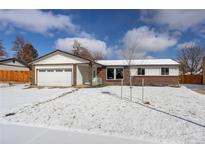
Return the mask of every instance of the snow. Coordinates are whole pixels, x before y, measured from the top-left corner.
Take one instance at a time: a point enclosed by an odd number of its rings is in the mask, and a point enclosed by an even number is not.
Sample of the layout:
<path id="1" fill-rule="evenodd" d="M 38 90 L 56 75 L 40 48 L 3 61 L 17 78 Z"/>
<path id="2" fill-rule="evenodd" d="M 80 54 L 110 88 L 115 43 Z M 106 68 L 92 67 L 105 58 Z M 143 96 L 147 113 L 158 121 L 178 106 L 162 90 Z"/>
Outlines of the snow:
<path id="1" fill-rule="evenodd" d="M 152 142 L 153 143 L 205 143 L 205 95 L 199 94 L 183 86 L 179 88 L 169 87 L 151 87 L 147 86 L 144 88 L 145 92 L 145 101 L 149 101 L 150 105 L 141 104 L 141 87 L 133 87 L 133 102 L 129 101 L 129 87 L 123 87 L 123 100 L 120 99 L 120 86 L 107 86 L 109 87 L 93 88 L 83 88 L 52 101 L 35 106 L 31 104 L 31 105 L 18 111 L 16 115 L 5 117 L 0 117 L 0 121 L 12 122 L 20 124 L 67 130 L 76 129 L 83 132 L 88 132 L 96 134 L 123 137 L 134 139 L 139 139 Z"/>
<path id="2" fill-rule="evenodd" d="M 7 83 L 0 83 L 0 88 L 3 88 L 11 86 Z"/>
<path id="3" fill-rule="evenodd" d="M 61 144 L 66 144 L 70 143 L 73 144 L 94 144 L 98 143 L 115 144 L 139 143 L 141 144 L 144 143 L 150 143 L 145 141 L 128 139 L 116 137 L 107 136 L 103 135 L 98 135 L 85 133 L 74 131 L 67 131 L 63 130 L 51 129 L 37 127 L 25 126 L 13 124 L 0 123 L 0 144 L 18 144 L 22 143 L 26 144 L 30 143 L 39 144 L 56 144 L 54 143 Z"/>
<path id="4" fill-rule="evenodd" d="M 18 84 L 9 86 L 9 85 L 5 83 L 1 83 L 0 86 L 0 113 L 2 112 L 6 112 L 12 109 L 27 105 L 36 103 L 48 100 L 48 99 L 52 99 L 68 91 L 70 91 L 74 88 L 40 88 L 42 89 L 34 88 L 29 88 L 29 85 L 22 84 Z"/>
<path id="5" fill-rule="evenodd" d="M 179 65 L 179 63 L 171 59 L 140 59 L 138 60 L 132 60 L 131 64 L 134 65 Z M 96 62 L 103 65 L 107 66 L 124 65 L 128 65 L 128 64 L 127 60 L 97 60 Z"/>

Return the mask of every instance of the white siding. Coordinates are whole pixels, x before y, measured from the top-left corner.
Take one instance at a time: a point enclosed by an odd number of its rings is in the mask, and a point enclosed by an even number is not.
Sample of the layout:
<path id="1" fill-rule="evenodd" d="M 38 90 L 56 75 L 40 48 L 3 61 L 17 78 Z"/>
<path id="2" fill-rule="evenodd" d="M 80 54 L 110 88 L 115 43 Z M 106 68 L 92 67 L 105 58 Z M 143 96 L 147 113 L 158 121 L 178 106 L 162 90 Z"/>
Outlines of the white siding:
<path id="1" fill-rule="evenodd" d="M 77 68 L 77 85 L 81 85 L 85 83 L 86 82 L 88 82 L 88 66 L 80 65 L 78 65 Z"/>
<path id="2" fill-rule="evenodd" d="M 171 65 L 169 66 L 132 66 L 131 69 L 131 75 L 133 76 L 137 76 L 137 68 L 145 68 L 145 76 L 161 76 L 161 69 L 162 67 L 166 67 L 169 68 L 169 76 L 178 76 L 179 74 L 179 66 Z"/>
<path id="3" fill-rule="evenodd" d="M 74 56 L 69 55 L 65 54 L 67 55 L 60 53 L 56 53 L 54 54 L 49 56 L 41 59 L 41 60 L 34 62 L 34 64 L 64 64 L 62 63 L 69 64 L 67 63 L 73 64 L 84 63 L 88 63 L 88 61 Z"/>
<path id="4" fill-rule="evenodd" d="M 77 85 L 82 85 L 83 83 L 83 78 L 81 70 L 82 70 L 81 66 L 77 66 Z"/>

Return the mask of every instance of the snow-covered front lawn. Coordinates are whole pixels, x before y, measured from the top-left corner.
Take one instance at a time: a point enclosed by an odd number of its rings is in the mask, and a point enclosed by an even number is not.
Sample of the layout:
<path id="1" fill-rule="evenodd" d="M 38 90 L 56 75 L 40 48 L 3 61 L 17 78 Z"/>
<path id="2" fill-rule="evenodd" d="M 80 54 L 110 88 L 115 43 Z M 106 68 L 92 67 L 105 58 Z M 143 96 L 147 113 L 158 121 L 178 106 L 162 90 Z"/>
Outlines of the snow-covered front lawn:
<path id="1" fill-rule="evenodd" d="M 74 88 L 61 88 L 63 89 L 55 88 L 29 88 L 29 85 L 23 84 L 16 84 L 9 86 L 8 84 L 4 83 L 0 83 L 0 113 L 7 112 L 16 108 L 18 108 L 27 105 L 33 104 L 51 99 L 52 99 L 68 91 L 70 91 Z"/>
<path id="2" fill-rule="evenodd" d="M 185 87 L 176 88 L 172 87 L 145 87 L 145 101 L 149 101 L 151 105 L 141 104 L 141 87 L 133 87 L 133 102 L 129 101 L 129 87 L 123 87 L 123 100 L 120 99 L 120 86 L 107 86 L 109 87 L 95 88 L 84 88 L 49 102 L 37 105 L 32 105 L 17 111 L 15 115 L 6 117 L 1 117 L 0 120 L 5 121 L 43 127 L 48 127 L 94 133 L 140 139 L 156 143 L 205 143 L 205 95 L 199 94 Z M 35 95 L 32 91 L 31 94 Z"/>

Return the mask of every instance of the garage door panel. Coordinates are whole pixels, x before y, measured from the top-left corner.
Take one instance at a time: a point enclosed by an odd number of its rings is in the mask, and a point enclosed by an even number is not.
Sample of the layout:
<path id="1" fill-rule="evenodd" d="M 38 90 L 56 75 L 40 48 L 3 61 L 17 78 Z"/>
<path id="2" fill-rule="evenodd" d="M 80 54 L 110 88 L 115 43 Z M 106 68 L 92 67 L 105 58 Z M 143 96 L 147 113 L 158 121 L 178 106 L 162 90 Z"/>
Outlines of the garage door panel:
<path id="1" fill-rule="evenodd" d="M 37 82 L 38 86 L 71 86 L 72 84 L 72 70 L 70 69 L 40 69 L 37 74 L 38 78 Z"/>

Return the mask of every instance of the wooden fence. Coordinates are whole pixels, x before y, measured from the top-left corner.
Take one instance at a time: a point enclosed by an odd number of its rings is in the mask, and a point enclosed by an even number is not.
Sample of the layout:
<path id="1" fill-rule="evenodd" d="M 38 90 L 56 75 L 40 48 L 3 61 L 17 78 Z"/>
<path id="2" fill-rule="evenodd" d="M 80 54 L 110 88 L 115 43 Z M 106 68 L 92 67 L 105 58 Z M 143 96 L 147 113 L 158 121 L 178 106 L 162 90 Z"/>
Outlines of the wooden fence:
<path id="1" fill-rule="evenodd" d="M 31 71 L 21 71 L 5 70 L 0 70 L 0 81 L 5 82 L 31 82 L 31 78 L 32 74 Z"/>
<path id="2" fill-rule="evenodd" d="M 203 82 L 203 75 L 180 75 L 179 80 L 181 84 L 202 84 Z"/>

